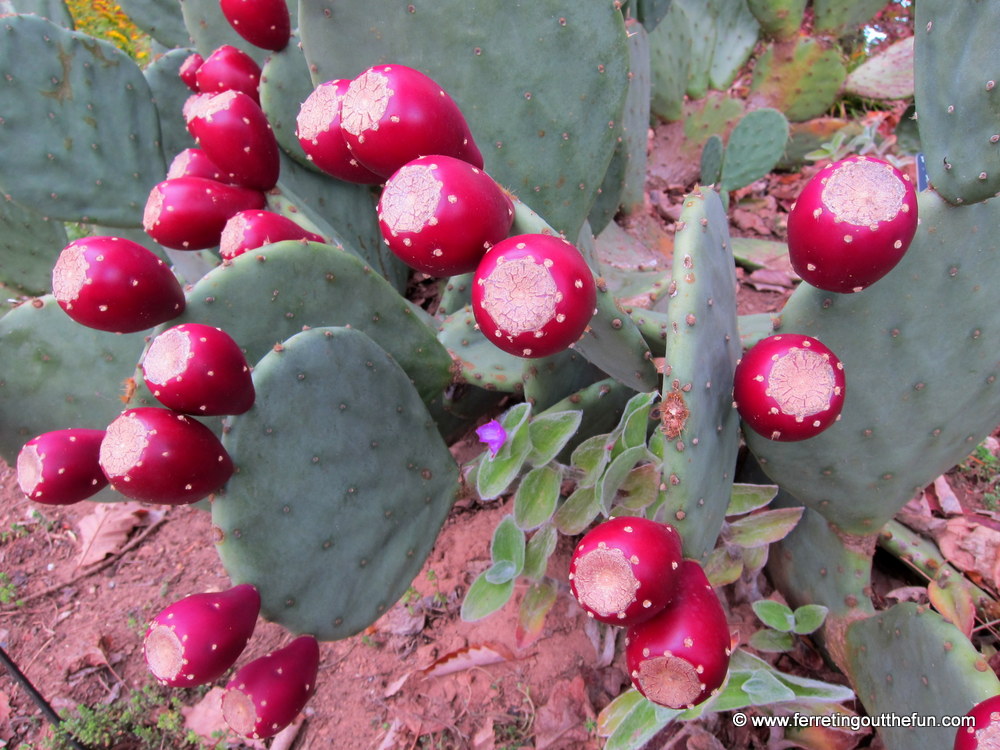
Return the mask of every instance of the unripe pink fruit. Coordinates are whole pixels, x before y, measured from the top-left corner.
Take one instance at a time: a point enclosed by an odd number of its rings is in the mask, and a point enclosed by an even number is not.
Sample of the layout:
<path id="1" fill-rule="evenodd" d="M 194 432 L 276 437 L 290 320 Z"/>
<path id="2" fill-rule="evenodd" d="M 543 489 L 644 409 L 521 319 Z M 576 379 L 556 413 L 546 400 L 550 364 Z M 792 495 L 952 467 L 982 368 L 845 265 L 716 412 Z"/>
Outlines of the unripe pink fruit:
<path id="1" fill-rule="evenodd" d="M 303 150 L 311 162 L 322 171 L 344 181 L 361 184 L 381 184 L 384 178 L 361 165 L 349 149 L 341 129 L 341 103 L 351 81 L 347 79 L 336 79 L 322 83 L 314 89 L 301 106 L 297 118 L 296 135 Z"/>
<path id="2" fill-rule="evenodd" d="M 361 164 L 377 174 L 387 178 L 405 164 L 421 156 L 432 154 L 448 155 L 468 162 L 481 169 L 485 164 L 465 119 L 458 106 L 438 84 L 422 72 L 402 65 L 392 64 L 370 68 L 351 81 L 341 103 L 341 130 L 349 148 Z"/>
<path id="3" fill-rule="evenodd" d="M 65 429 L 43 433 L 24 444 L 17 457 L 16 464 L 17 479 L 22 492 L 35 502 L 51 505 L 65 505 L 75 503 L 88 498 L 107 486 L 108 482 L 98 462 L 99 450 L 105 431 L 96 429 Z"/>
<path id="4" fill-rule="evenodd" d="M 193 503 L 220 489 L 230 477 L 234 468 L 231 459 L 219 440 L 210 429 L 191 417 L 168 409 L 153 407 L 140 407 L 125 411 L 109 425 L 100 447 L 99 462 L 112 487 L 125 496 L 140 501 L 172 505 Z"/>
<path id="5" fill-rule="evenodd" d="M 323 243 L 327 240 L 321 235 L 308 231 L 291 219 L 280 214 L 265 210 L 240 211 L 230 218 L 223 230 L 220 240 L 220 255 L 225 259 L 232 259 L 248 251 L 276 242 L 287 240 L 305 240 Z"/>
<path id="6" fill-rule="evenodd" d="M 275 187 L 280 171 L 279 148 L 269 122 L 258 104 L 243 92 L 231 90 L 216 94 L 203 94 L 195 97 L 184 113 L 190 134 L 213 163 L 224 173 L 226 181 L 257 190 L 265 191 Z"/>
<path id="7" fill-rule="evenodd" d="M 60 306 L 74 321 L 95 329 L 119 333 L 127 333 L 141 331 L 175 318 L 184 311 L 185 301 L 182 287 L 168 266 L 150 250 L 128 239 L 110 236 L 89 236 L 70 242 L 61 252 L 52 271 L 53 294 Z"/>
<path id="8" fill-rule="evenodd" d="M 232 27 L 243 39 L 260 48 L 278 52 L 285 48 L 289 41 L 291 29 L 290 16 L 286 0 L 220 0 L 220 6 L 223 14 Z"/>
<path id="9" fill-rule="evenodd" d="M 596 286 L 592 272 L 577 248 L 561 238 L 540 234 L 524 234 L 505 239 L 486 252 L 476 270 L 472 292 L 472 305 L 475 318 L 485 337 L 502 350 L 517 356 L 534 358 L 547 356 L 565 350 L 582 336 L 594 313 L 596 302 Z"/>
<path id="10" fill-rule="evenodd" d="M 734 401 L 741 417 L 756 433 L 775 441 L 796 441 L 810 438 L 825 430 L 838 420 L 844 403 L 846 382 L 843 365 L 831 350 L 815 338 L 798 334 L 778 334 L 763 339 L 746 352 L 737 365 L 734 377 Z"/>
<path id="11" fill-rule="evenodd" d="M 142 362 L 143 377 L 154 397 L 166 407 L 184 413 L 203 416 L 232 415 L 244 413 L 253 406 L 255 395 L 250 369 L 242 351 L 235 341 L 221 329 L 203 324 L 189 323 L 172 327 L 157 335 L 149 345 Z"/>
<path id="12" fill-rule="evenodd" d="M 805 186 L 788 216 L 788 238 L 789 258 L 796 273 L 813 286 L 828 291 L 841 293 L 858 292 L 879 280 L 897 265 L 909 247 L 918 223 L 916 192 L 911 179 L 888 163 L 866 156 L 852 156 L 822 168 Z"/>
<path id="13" fill-rule="evenodd" d="M 673 709 L 686 709 L 701 703 L 715 693 L 726 680 L 731 652 L 731 638 L 724 609 L 700 565 L 695 560 L 684 560 L 676 573 L 677 586 L 672 601 L 653 618 L 629 628 L 626 643 L 626 664 L 633 685 L 650 701 Z"/>
<path id="14" fill-rule="evenodd" d="M 285 647 L 248 663 L 239 670 L 228 683 L 222 698 L 223 716 L 229 726 L 242 736 L 254 739 L 264 739 L 272 736 L 292 722 L 308 701 L 315 689 L 319 663 L 319 647 L 315 638 L 305 635 L 297 638 Z"/>
<path id="15" fill-rule="evenodd" d="M 238 48 L 230 45 L 221 45 L 198 67 L 196 74 L 196 90 L 204 94 L 214 94 L 229 90 L 241 91 L 249 96 L 259 105 L 259 88 L 261 69 L 254 59 Z"/>
<path id="16" fill-rule="evenodd" d="M 379 225 L 384 241 L 394 254 L 410 267 L 433 276 L 451 276 L 474 271 L 487 250 L 506 237 L 513 222 L 514 208 L 512 200 L 488 174 L 464 161 L 448 156 L 436 155 L 415 159 L 397 170 L 386 183 L 378 204 Z"/>
<path id="17" fill-rule="evenodd" d="M 189 55 L 184 61 L 180 67 L 178 73 L 182 81 L 193 91 L 197 93 L 199 91 L 197 79 L 197 71 L 204 62 L 204 58 L 196 52 Z"/>
<path id="18" fill-rule="evenodd" d="M 628 626 L 650 619 L 666 606 L 673 595 L 676 584 L 676 572 L 682 561 L 681 538 L 674 527 L 639 517 L 620 516 L 607 520 L 588 532 L 576 547 L 571 560 L 569 577 L 572 592 L 587 614 L 603 623 Z"/>
<path id="19" fill-rule="evenodd" d="M 144 654 L 149 670 L 163 684 L 173 687 L 191 687 L 212 682 L 228 670 L 244 650 L 254 630 L 260 608 L 260 596 L 256 588 L 249 584 L 242 584 L 221 592 L 190 595 L 168 606 L 152 619 L 144 639 Z"/>
<path id="20" fill-rule="evenodd" d="M 228 184 L 201 177 L 180 177 L 165 180 L 156 185 L 151 191 L 144 211 L 143 224 L 145 231 L 159 244 L 178 250 L 199 250 L 218 246 L 226 223 L 233 215 L 242 210 L 263 208 L 267 200 L 261 191 Z"/>

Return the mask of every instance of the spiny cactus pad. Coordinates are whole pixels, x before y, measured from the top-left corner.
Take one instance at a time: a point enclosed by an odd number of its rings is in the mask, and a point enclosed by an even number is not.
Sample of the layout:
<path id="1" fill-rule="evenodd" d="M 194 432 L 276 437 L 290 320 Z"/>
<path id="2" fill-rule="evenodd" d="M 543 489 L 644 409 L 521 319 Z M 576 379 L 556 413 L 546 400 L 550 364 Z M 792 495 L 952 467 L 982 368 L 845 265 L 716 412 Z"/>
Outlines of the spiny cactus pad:
<path id="1" fill-rule="evenodd" d="M 259 395 L 254 409 L 234 419 L 224 441 L 238 467 L 224 494 L 212 504 L 219 553 L 234 582 L 251 582 L 262 592 L 262 614 L 298 633 L 309 633 L 328 641 L 359 632 L 389 608 L 410 584 L 425 559 L 451 505 L 457 483 L 457 467 L 407 374 L 371 339 L 359 330 L 328 326 L 298 333 L 261 359 L 253 374 Z"/>

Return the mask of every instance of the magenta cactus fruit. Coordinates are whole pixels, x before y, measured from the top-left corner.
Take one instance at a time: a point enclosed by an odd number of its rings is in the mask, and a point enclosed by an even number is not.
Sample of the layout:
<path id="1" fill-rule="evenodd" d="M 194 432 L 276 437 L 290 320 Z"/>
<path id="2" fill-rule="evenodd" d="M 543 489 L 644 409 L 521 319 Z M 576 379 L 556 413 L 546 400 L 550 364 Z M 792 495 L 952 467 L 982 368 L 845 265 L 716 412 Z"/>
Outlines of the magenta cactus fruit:
<path id="1" fill-rule="evenodd" d="M 682 542 L 675 527 L 640 517 L 621 516 L 606 520 L 586 534 L 577 546 L 571 559 L 569 576 L 571 589 L 578 602 L 588 615 L 603 623 L 628 626 L 650 619 L 666 606 L 673 595 L 676 583 L 675 576 L 682 560 Z"/>
<path id="2" fill-rule="evenodd" d="M 223 675 L 235 662 L 245 648 L 255 628 L 261 602 L 257 589 L 249 584 L 240 584 L 222 592 L 193 594 L 175 602 L 158 613 L 149 624 L 144 640 L 144 654 L 149 670 L 160 683 L 172 687 L 191 687 L 209 683 Z"/>
<path id="3" fill-rule="evenodd" d="M 684 560 L 675 574 L 676 590 L 670 603 L 654 617 L 628 629 L 625 650 L 627 668 L 633 685 L 641 694 L 654 703 L 674 709 L 686 709 L 703 702 L 721 687 L 727 677 L 731 651 L 731 639 L 725 611 L 699 563 L 693 560 Z"/>
<path id="4" fill-rule="evenodd" d="M 168 266 L 150 250 L 128 239 L 110 236 L 90 236 L 71 241 L 61 252 L 52 270 L 53 294 L 61 308 L 74 320 L 88 327 L 110 332 L 127 333 L 141 331 L 173 319 L 183 312 L 185 305 L 183 289 Z"/>
<path id="5" fill-rule="evenodd" d="M 197 71 L 204 62 L 204 58 L 199 53 L 195 52 L 187 56 L 178 71 L 178 75 L 188 88 L 197 93 L 199 90 L 197 79 Z"/>
<path id="6" fill-rule="evenodd" d="M 223 716 L 229 726 L 242 736 L 254 739 L 265 739 L 274 735 L 294 720 L 314 692 L 320 657 L 318 643 L 314 637 L 304 634 L 283 648 L 252 661 L 239 669 L 226 686 L 222 699 Z"/>
<path id="7" fill-rule="evenodd" d="M 173 179 L 179 177 L 200 177 L 217 181 L 226 182 L 226 176 L 218 166 L 214 164 L 205 152 L 199 148 L 186 148 L 176 154 L 168 168 L 166 179 Z"/>
<path id="8" fill-rule="evenodd" d="M 185 112 L 188 130 L 208 157 L 226 176 L 226 181 L 248 188 L 265 191 L 275 187 L 280 169 L 278 144 L 267 118 L 258 104 L 243 92 L 230 90 L 218 94 L 197 96 Z"/>
<path id="9" fill-rule="evenodd" d="M 252 407 L 255 397 L 250 368 L 242 351 L 235 341 L 222 329 L 202 324 L 188 323 L 172 327 L 157 335 L 151 342 L 143 358 L 142 369 L 144 380 L 155 398 L 166 407 L 179 412 L 204 416 L 232 415 L 244 413 Z"/>
<path id="10" fill-rule="evenodd" d="M 233 28 L 243 39 L 260 48 L 277 52 L 283 50 L 288 44 L 291 31 L 290 16 L 286 0 L 220 0 L 220 8 L 225 18 Z"/>
<path id="11" fill-rule="evenodd" d="M 232 474 L 234 467 L 231 459 L 219 440 L 210 429 L 192 417 L 172 410 L 156 407 L 139 407 L 125 411 L 109 425 L 100 447 L 99 462 L 112 487 L 123 495 L 135 500 L 170 505 L 193 503 L 220 489 Z"/>
<path id="12" fill-rule="evenodd" d="M 812 177 L 802 190 L 788 217 L 788 238 L 789 258 L 795 271 L 808 283 L 822 290 L 841 293 L 858 292 L 879 280 L 897 265 L 909 247 L 918 223 L 916 192 L 911 179 L 890 164 L 868 156 L 851 156 L 825 167 Z"/>
<path id="13" fill-rule="evenodd" d="M 384 241 L 394 254 L 410 267 L 433 276 L 448 276 L 474 272 L 487 249 L 506 237 L 513 222 L 514 208 L 512 200 L 494 180 L 482 170 L 454 157 L 435 155 L 414 159 L 394 173 L 386 183 L 378 203 L 379 224 Z"/>
<path id="14" fill-rule="evenodd" d="M 476 321 L 486 338 L 503 350 L 515 355 L 528 358 L 544 357 L 566 349 L 583 334 L 594 313 L 596 301 L 596 286 L 592 272 L 578 249 L 562 238 L 540 234 L 523 234 L 505 239 L 486 252 L 476 270 L 472 292 L 472 306 Z"/>
<path id="15" fill-rule="evenodd" d="M 231 90 L 241 91 L 249 96 L 259 105 L 259 87 L 262 69 L 251 56 L 236 47 L 229 45 L 222 45 L 211 53 L 197 69 L 196 76 L 196 91 L 205 94 L 213 94 Z"/>
<path id="16" fill-rule="evenodd" d="M 440 154 L 462 159 L 481 169 L 485 164 L 462 112 L 452 98 L 432 79 L 420 71 L 398 64 L 371 67 L 350 82 L 341 103 L 341 130 L 349 148 L 361 164 L 382 177 L 388 177 L 405 164 L 423 155 Z"/>
<path id="17" fill-rule="evenodd" d="M 259 209 L 266 204 L 264 192 L 201 177 L 184 176 L 165 180 L 156 185 L 151 191 L 144 210 L 143 225 L 146 232 L 159 244 L 178 250 L 199 250 L 218 246 L 226 222 L 240 210 Z"/>
<path id="18" fill-rule="evenodd" d="M 974 719 L 974 726 L 968 726 L 964 725 L 959 728 L 956 735 L 953 750 L 992 750 L 1000 746 L 1000 695 L 995 695 L 981 701 L 965 715 Z"/>
<path id="19" fill-rule="evenodd" d="M 318 168 L 328 174 L 344 181 L 360 184 L 381 184 L 384 178 L 361 165 L 349 149 L 341 129 L 341 102 L 351 82 L 349 79 L 336 79 L 319 84 L 301 105 L 297 118 L 296 136 L 308 159 Z"/>
<path id="20" fill-rule="evenodd" d="M 232 259 L 248 251 L 272 243 L 287 240 L 304 240 L 325 243 L 326 239 L 321 235 L 308 231 L 291 219 L 278 213 L 265 210 L 240 211 L 232 216 L 224 227 L 220 240 L 220 255 L 225 259 Z"/>
<path id="21" fill-rule="evenodd" d="M 820 433 L 838 420 L 844 403 L 846 382 L 843 364 L 833 352 L 816 338 L 798 334 L 777 334 L 761 340 L 745 353 L 737 365 L 734 378 L 734 400 L 741 418 L 757 433 L 774 441 L 794 441 L 807 439 Z"/>
<path id="22" fill-rule="evenodd" d="M 74 428 L 47 432 L 30 439 L 21 449 L 16 460 L 16 474 L 19 487 L 28 498 L 39 503 L 51 505 L 67 505 L 87 499 L 109 484 L 98 462 L 99 451 L 105 430 Z"/>

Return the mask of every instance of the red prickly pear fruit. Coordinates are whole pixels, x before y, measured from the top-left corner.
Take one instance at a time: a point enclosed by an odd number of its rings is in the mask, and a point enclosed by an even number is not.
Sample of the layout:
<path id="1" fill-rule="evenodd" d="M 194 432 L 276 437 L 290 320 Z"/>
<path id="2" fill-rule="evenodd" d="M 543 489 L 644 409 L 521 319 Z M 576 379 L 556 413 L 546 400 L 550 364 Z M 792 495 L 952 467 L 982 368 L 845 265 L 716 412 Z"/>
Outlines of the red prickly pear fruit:
<path id="1" fill-rule="evenodd" d="M 166 179 L 173 179 L 179 177 L 200 177 L 222 182 L 226 182 L 226 176 L 218 166 L 214 164 L 205 152 L 199 148 L 186 148 L 179 152 L 172 160 L 166 175 Z"/>
<path id="2" fill-rule="evenodd" d="M 289 42 L 291 30 L 290 16 L 286 0 L 220 0 L 221 11 L 231 26 L 243 39 L 260 48 L 276 52 L 283 50 Z"/>
<path id="3" fill-rule="evenodd" d="M 601 622 L 614 625 L 629 626 L 648 620 L 665 607 L 673 596 L 676 585 L 676 573 L 682 561 L 682 542 L 675 527 L 640 517 L 621 516 L 605 521 L 586 534 L 577 546 L 571 559 L 569 579 L 572 592 L 588 615 Z"/>
<path id="4" fill-rule="evenodd" d="M 727 677 L 731 651 L 731 636 L 723 606 L 700 565 L 695 560 L 684 560 L 676 573 L 676 590 L 670 603 L 653 618 L 631 627 L 627 631 L 625 656 L 627 667 L 632 683 L 641 694 L 654 703 L 674 709 L 685 709 L 699 704 L 717 692 Z"/>
<path id="5" fill-rule="evenodd" d="M 145 382 L 159 402 L 170 409 L 189 414 L 203 416 L 233 415 L 244 413 L 252 407 L 255 399 L 255 392 L 250 369 L 244 354 L 235 341 L 221 329 L 203 324 L 189 323 L 171 327 L 153 338 L 143 358 L 141 366 Z"/>
<path id="6" fill-rule="evenodd" d="M 230 260 L 248 251 L 272 243 L 287 240 L 304 240 L 325 243 L 326 239 L 321 235 L 308 231 L 291 219 L 275 212 L 263 210 L 240 211 L 230 218 L 223 230 L 220 242 L 220 254 L 223 259 Z"/>
<path id="7" fill-rule="evenodd" d="M 843 365 L 834 353 L 816 338 L 798 334 L 779 334 L 762 339 L 743 355 L 736 368 L 734 379 L 734 400 L 741 418 L 757 433 L 772 440 L 786 442 L 808 439 L 825 430 L 840 418 L 845 396 L 846 382 Z"/>
<path id="8" fill-rule="evenodd" d="M 405 164 L 423 155 L 438 154 L 457 157 L 482 170 L 484 163 L 464 116 L 455 102 L 436 82 L 422 72 L 402 65 L 392 64 L 370 68 L 351 81 L 341 103 L 341 130 L 349 148 L 361 164 L 377 174 L 387 178 Z"/>
<path id="9" fill-rule="evenodd" d="M 990 750 L 1000 746 L 1000 695 L 995 695 L 985 699 L 974 706 L 964 717 L 971 717 L 972 721 L 965 720 L 958 730 L 955 739 L 953 750 Z"/>
<path id="10" fill-rule="evenodd" d="M 318 85 L 301 105 L 297 118 L 296 134 L 300 144 L 307 157 L 316 167 L 330 175 L 347 182 L 362 184 L 381 184 L 384 178 L 361 165 L 348 148 L 341 129 L 341 102 L 351 81 L 347 79 L 335 79 Z"/>
<path id="11" fill-rule="evenodd" d="M 226 176 L 226 181 L 248 188 L 265 191 L 275 187 L 280 171 L 279 148 L 268 120 L 259 105 L 243 92 L 231 90 L 212 95 L 199 95 L 185 113 L 188 131 L 209 158 Z"/>
<path id="12" fill-rule="evenodd" d="M 246 94 L 259 104 L 259 86 L 261 75 L 261 68 L 250 55 L 231 45 L 221 45 L 198 67 L 196 74 L 197 91 L 204 94 L 214 94 L 229 90 L 237 90 Z"/>
<path id="13" fill-rule="evenodd" d="M 178 73 L 182 81 L 194 92 L 199 92 L 199 88 L 197 80 L 197 71 L 204 62 L 204 58 L 196 52 L 189 55 L 180 66 Z"/>
<path id="14" fill-rule="evenodd" d="M 47 432 L 35 437 L 23 445 L 16 459 L 17 480 L 21 490 L 30 500 L 49 505 L 67 505 L 87 499 L 109 484 L 98 462 L 100 445 L 105 434 L 105 430 L 72 428 Z"/>
<path id="15" fill-rule="evenodd" d="M 318 643 L 314 637 L 306 635 L 297 638 L 285 647 L 250 662 L 238 670 L 228 683 L 222 697 L 223 718 L 238 735 L 254 739 L 265 739 L 276 734 L 295 719 L 314 692 L 320 657 Z"/>
<path id="16" fill-rule="evenodd" d="M 226 221 L 240 210 L 259 209 L 266 204 L 264 192 L 235 185 L 231 185 L 205 178 L 187 176 L 164 180 L 155 186 L 150 193 L 144 212 L 143 225 L 146 232 L 159 244 L 178 250 L 199 250 L 218 246 Z"/>
<path id="17" fill-rule="evenodd" d="M 385 242 L 392 252 L 410 267 L 433 276 L 449 276 L 473 272 L 488 249 L 506 237 L 513 222 L 514 208 L 512 200 L 486 172 L 462 160 L 442 155 L 419 157 L 402 167 L 386 181 L 378 205 L 379 226 Z"/>
<path id="18" fill-rule="evenodd" d="M 52 277 L 53 294 L 61 308 L 76 322 L 95 329 L 118 333 L 130 333 L 144 330 L 173 319 L 183 312 L 185 305 L 183 289 L 168 266 L 150 250 L 128 239 L 110 236 L 90 236 L 71 241 L 61 252 L 53 268 Z"/>
<path id="19" fill-rule="evenodd" d="M 472 306 L 476 321 L 486 338 L 499 348 L 514 355 L 529 358 L 545 357 L 566 349 L 581 337 L 593 315 L 596 303 L 596 286 L 592 272 L 578 249 L 562 238 L 540 234 L 525 234 L 510 237 L 494 245 L 483 257 L 475 272 L 472 294 Z"/>
<path id="20" fill-rule="evenodd" d="M 852 156 L 822 168 L 803 188 L 788 217 L 788 238 L 789 258 L 796 273 L 809 284 L 826 291 L 848 293 L 861 291 L 882 278 L 896 266 L 905 254 L 914 236 L 918 222 L 916 192 L 911 179 L 890 164 L 868 156 Z"/>
<path id="21" fill-rule="evenodd" d="M 159 407 L 139 407 L 125 411 L 109 425 L 100 447 L 99 462 L 112 487 L 123 495 L 135 500 L 161 504 L 176 505 L 193 503 L 220 489 L 232 474 L 234 467 L 231 459 L 219 440 L 210 429 L 190 416 Z"/>
<path id="22" fill-rule="evenodd" d="M 172 687 L 191 687 L 206 684 L 219 678 L 233 665 L 245 648 L 255 628 L 261 601 L 257 589 L 249 584 L 240 584 L 222 592 L 193 594 L 175 602 L 158 613 L 149 624 L 144 640 L 144 653 L 148 669 L 160 683 Z"/>

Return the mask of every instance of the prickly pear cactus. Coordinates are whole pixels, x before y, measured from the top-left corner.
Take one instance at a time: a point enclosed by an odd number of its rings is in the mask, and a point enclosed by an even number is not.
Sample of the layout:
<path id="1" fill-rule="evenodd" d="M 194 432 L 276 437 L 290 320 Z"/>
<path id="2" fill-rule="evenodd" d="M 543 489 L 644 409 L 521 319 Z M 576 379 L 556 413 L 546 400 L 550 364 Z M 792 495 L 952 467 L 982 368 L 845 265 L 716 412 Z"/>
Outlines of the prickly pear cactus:
<path id="1" fill-rule="evenodd" d="M 457 486 L 457 467 L 409 377 L 387 353 L 362 331 L 339 327 L 320 327 L 299 333 L 273 348 L 253 369 L 258 402 L 252 411 L 234 418 L 223 440 L 238 469 L 212 507 L 217 549 L 234 583 L 252 583 L 261 591 L 263 615 L 295 631 L 328 640 L 346 637 L 367 627 L 402 595 L 421 567 L 452 504 Z"/>

